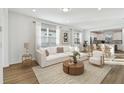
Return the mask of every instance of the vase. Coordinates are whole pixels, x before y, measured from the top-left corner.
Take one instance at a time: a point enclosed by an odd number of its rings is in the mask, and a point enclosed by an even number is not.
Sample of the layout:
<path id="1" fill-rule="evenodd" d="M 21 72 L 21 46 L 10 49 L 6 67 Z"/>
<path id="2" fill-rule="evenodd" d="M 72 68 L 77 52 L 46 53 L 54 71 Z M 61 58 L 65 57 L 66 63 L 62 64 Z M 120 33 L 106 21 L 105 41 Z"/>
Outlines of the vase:
<path id="1" fill-rule="evenodd" d="M 74 61 L 73 61 L 75 65 L 77 63 L 77 59 L 78 58 L 74 57 Z"/>

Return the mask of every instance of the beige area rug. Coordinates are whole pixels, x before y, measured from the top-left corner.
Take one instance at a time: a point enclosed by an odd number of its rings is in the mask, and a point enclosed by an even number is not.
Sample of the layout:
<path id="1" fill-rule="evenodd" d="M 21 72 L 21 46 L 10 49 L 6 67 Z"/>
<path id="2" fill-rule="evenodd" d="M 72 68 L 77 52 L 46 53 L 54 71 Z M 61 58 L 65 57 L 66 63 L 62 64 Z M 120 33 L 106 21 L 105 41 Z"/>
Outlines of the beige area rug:
<path id="1" fill-rule="evenodd" d="M 120 62 L 124 62 L 124 54 L 117 54 L 119 55 L 115 55 L 115 59 L 113 60 Z"/>
<path id="2" fill-rule="evenodd" d="M 62 63 L 61 63 L 54 65 L 44 68 L 42 68 L 39 66 L 33 67 L 33 70 L 40 84 L 98 84 L 102 82 L 102 81 L 109 72 L 111 70 L 111 66 L 110 65 L 106 65 L 103 67 L 102 68 L 98 67 L 95 66 L 90 64 L 86 61 L 84 62 L 85 68 L 84 73 L 80 75 L 77 76 L 69 75 L 63 72 L 63 67 Z"/>

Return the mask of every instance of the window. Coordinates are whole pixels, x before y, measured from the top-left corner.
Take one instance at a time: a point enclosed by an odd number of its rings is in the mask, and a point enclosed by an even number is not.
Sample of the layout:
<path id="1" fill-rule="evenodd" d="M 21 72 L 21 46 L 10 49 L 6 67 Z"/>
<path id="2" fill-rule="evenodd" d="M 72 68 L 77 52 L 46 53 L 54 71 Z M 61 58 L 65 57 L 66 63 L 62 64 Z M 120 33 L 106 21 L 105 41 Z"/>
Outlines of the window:
<path id="1" fill-rule="evenodd" d="M 74 39 L 74 44 L 80 44 L 80 33 L 74 33 L 74 37 L 73 35 Z"/>
<path id="2" fill-rule="evenodd" d="M 41 35 L 41 47 L 47 47 L 56 46 L 56 27 L 51 25 L 46 24 L 42 24 Z"/>

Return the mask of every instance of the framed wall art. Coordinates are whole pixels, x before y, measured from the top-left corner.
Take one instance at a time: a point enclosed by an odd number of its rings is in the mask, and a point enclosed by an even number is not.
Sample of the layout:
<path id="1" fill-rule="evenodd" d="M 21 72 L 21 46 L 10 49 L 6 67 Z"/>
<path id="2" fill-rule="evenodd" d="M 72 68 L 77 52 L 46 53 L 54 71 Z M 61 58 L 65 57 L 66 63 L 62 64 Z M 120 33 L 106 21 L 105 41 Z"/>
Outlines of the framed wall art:
<path id="1" fill-rule="evenodd" d="M 69 33 L 65 32 L 63 34 L 63 43 L 69 43 Z"/>

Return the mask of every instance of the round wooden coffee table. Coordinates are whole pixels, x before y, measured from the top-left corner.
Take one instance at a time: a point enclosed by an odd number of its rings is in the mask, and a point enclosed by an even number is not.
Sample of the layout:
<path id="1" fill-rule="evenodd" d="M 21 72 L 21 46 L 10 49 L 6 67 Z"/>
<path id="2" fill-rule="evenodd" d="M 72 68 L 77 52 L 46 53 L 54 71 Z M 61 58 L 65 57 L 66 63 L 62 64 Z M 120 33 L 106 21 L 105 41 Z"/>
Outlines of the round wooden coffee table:
<path id="1" fill-rule="evenodd" d="M 83 62 L 79 62 L 75 64 L 70 62 L 71 61 L 65 61 L 63 64 L 63 71 L 68 74 L 73 75 L 79 75 L 83 73 L 84 71 L 84 66 Z"/>

